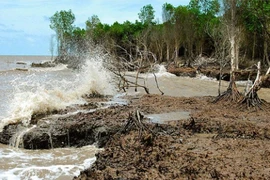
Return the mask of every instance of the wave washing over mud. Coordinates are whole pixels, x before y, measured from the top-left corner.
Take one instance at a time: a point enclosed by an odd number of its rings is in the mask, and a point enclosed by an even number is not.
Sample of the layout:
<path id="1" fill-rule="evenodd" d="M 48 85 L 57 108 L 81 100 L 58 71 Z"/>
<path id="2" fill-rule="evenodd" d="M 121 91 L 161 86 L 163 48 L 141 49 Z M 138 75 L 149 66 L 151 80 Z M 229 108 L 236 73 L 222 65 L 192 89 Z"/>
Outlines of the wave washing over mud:
<path id="1" fill-rule="evenodd" d="M 14 180 L 25 179 L 47 180 L 56 179 L 71 179 L 75 176 L 79 175 L 80 171 L 81 171 L 89 167 L 95 160 L 94 154 L 100 150 L 92 146 L 87 146 L 80 148 L 66 148 L 46 150 L 37 150 L 33 151 L 14 148 L 0 145 L 0 179 L 5 180 L 9 180 L 10 179 Z"/>
<path id="2" fill-rule="evenodd" d="M 94 154 L 99 150 L 93 146 L 87 146 L 80 148 L 66 148 L 46 150 L 35 150 L 35 151 L 19 149 L 20 139 L 24 132 L 30 130 L 28 126 L 33 115 L 38 114 L 46 113 L 66 108 L 66 107 L 86 103 L 82 96 L 86 94 L 97 93 L 104 95 L 114 95 L 116 91 L 112 82 L 113 75 L 103 66 L 105 61 L 107 60 L 107 56 L 99 53 L 97 53 L 90 56 L 80 70 L 74 70 L 68 69 L 66 65 L 57 65 L 56 67 L 42 68 L 32 67 L 29 65 L 33 62 L 37 63 L 44 62 L 44 60 L 32 57 L 7 57 L 10 59 L 0 57 L 0 61 L 5 67 L 0 68 L 0 89 L 2 93 L 0 96 L 0 131 L 2 131 L 3 127 L 10 123 L 22 122 L 26 127 L 14 134 L 14 137 L 10 139 L 10 146 L 0 145 L 0 179 L 71 179 L 84 169 L 88 168 L 95 160 Z M 16 70 L 17 66 L 27 69 L 27 71 Z M 20 58 L 22 62 L 18 65 L 16 59 Z"/>
<path id="3" fill-rule="evenodd" d="M 13 93 L 13 98 L 8 102 L 9 106 L 7 112 L 8 116 L 1 120 L 0 130 L 7 124 L 21 121 L 26 127 L 29 123 L 32 115 L 35 114 L 51 112 L 55 110 L 59 110 L 71 105 L 84 103 L 82 95 L 88 94 L 94 92 L 106 95 L 111 95 L 115 93 L 114 88 L 111 82 L 112 80 L 112 74 L 103 67 L 103 62 L 107 56 L 95 55 L 86 60 L 85 64 L 79 72 L 72 71 L 64 68 L 63 67 L 59 68 L 61 73 L 47 73 L 52 69 L 52 71 L 57 71 L 57 68 L 52 68 L 47 70 L 46 72 L 35 69 L 25 76 L 19 76 L 12 81 Z"/>

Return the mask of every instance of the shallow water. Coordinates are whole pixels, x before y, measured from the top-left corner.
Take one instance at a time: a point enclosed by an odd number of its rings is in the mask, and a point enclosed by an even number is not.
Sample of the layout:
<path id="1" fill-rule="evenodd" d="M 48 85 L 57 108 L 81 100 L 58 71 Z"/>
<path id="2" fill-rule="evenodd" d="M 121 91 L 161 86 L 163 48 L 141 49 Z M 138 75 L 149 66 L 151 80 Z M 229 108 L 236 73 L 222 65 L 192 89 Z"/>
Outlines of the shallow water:
<path id="1" fill-rule="evenodd" d="M 109 75 L 102 66 L 102 56 L 89 58 L 86 64 L 81 71 L 74 71 L 69 69 L 65 66 L 61 65 L 51 68 L 34 68 L 30 67 L 32 62 L 38 63 L 49 60 L 48 57 L 18 56 L 0 56 L 0 124 L 0 132 L 3 126 L 11 122 L 21 121 L 27 126 L 33 113 L 44 112 L 56 109 L 62 109 L 70 105 L 84 103 L 86 103 L 81 96 L 92 91 L 96 91 L 102 94 L 109 94 L 115 92 L 111 88 Z M 69 148 L 46 150 L 24 150 L 0 144 L 0 179 L 71 179 L 82 170 L 89 167 L 94 160 L 94 154 L 99 150 L 93 146 L 88 146 L 77 149 Z M 20 142 L 19 140 L 20 136 L 27 128 L 17 133 L 19 137 L 14 137 L 12 144 L 17 147 Z M 27 71 L 19 71 L 15 69 L 19 67 L 27 69 Z M 21 64 L 17 64 L 18 60 Z"/>
<path id="2" fill-rule="evenodd" d="M 161 75 L 157 76 L 157 80 L 159 87 L 164 93 L 164 95 L 179 97 L 183 97 L 206 96 L 218 96 L 218 88 L 219 84 L 217 80 L 205 77 L 206 76 L 199 76 L 195 78 L 183 77 L 177 77 L 168 73 L 163 72 Z M 139 84 L 143 85 L 145 84 L 149 89 L 151 94 L 161 94 L 156 84 L 153 76 L 142 75 L 139 77 L 144 78 L 149 77 L 146 79 L 138 79 Z M 269 102 L 270 102 L 270 89 L 261 88 L 258 92 L 259 97 Z M 147 94 L 143 88 L 138 88 L 136 93 L 134 88 L 127 89 L 127 94 L 131 95 L 142 94 Z M 228 82 L 222 81 L 221 86 L 221 92 L 225 91 L 229 85 Z M 239 91 L 244 92 L 245 87 L 243 86 L 243 82 L 239 87 Z M 135 76 L 135 73 L 128 73 L 132 76 Z M 131 80 L 134 81 L 135 78 L 127 77 Z"/>
<path id="3" fill-rule="evenodd" d="M 89 167 L 95 160 L 94 154 L 100 150 L 92 146 L 87 146 L 80 148 L 66 148 L 46 150 L 25 150 L 12 147 L 0 144 L 0 179 L 4 180 L 29 179 L 40 179 L 44 180 L 59 179 L 73 179 L 74 176 L 78 176 L 81 171 Z"/>
<path id="4" fill-rule="evenodd" d="M 170 121 L 175 121 L 187 119 L 190 117 L 190 112 L 184 111 L 180 111 L 176 112 L 173 112 L 157 114 L 149 114 L 145 116 L 150 119 L 150 122 L 162 124 L 164 124 Z"/>

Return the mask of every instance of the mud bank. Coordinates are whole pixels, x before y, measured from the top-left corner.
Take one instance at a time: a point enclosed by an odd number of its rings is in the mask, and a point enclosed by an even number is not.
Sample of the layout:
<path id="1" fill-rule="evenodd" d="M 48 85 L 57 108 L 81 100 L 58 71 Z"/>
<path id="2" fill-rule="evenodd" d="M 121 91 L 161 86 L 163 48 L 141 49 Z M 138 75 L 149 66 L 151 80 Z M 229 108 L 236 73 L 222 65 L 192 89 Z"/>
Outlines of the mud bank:
<path id="1" fill-rule="evenodd" d="M 33 116 L 30 127 L 25 128 L 21 123 L 6 125 L 1 133 L 0 131 L 0 143 L 5 144 L 9 144 L 27 149 L 45 149 L 67 147 L 79 147 L 96 143 L 98 147 L 103 147 L 111 135 L 116 133 L 121 126 L 121 122 L 127 120 L 127 115 L 120 112 L 126 112 L 130 107 L 122 105 L 113 105 L 108 108 L 104 108 L 109 98 L 95 98 L 87 97 L 88 103 L 79 106 L 71 107 L 61 111 L 55 112 L 50 115 L 37 115 Z"/>
<path id="2" fill-rule="evenodd" d="M 151 123 L 146 119 L 142 120 L 143 126 L 135 125 L 128 130 L 123 131 L 127 125 L 129 121 L 123 121 L 122 130 L 113 135 L 106 144 L 104 150 L 96 155 L 97 160 L 90 168 L 82 172 L 79 176 L 74 178 L 75 180 L 84 179 L 182 179 L 186 178 L 191 179 L 242 179 L 255 178 L 270 179 L 269 167 L 270 163 L 269 157 L 270 139 L 270 107 L 268 103 L 265 111 L 248 110 L 243 106 L 235 106 L 231 104 L 212 104 L 213 97 L 196 97 L 192 98 L 174 97 L 155 95 L 144 95 L 143 97 L 131 100 L 131 105 L 145 114 L 156 113 L 162 113 L 174 111 L 181 109 L 191 112 L 189 119 L 178 121 L 172 121 L 165 124 L 157 124 Z"/>

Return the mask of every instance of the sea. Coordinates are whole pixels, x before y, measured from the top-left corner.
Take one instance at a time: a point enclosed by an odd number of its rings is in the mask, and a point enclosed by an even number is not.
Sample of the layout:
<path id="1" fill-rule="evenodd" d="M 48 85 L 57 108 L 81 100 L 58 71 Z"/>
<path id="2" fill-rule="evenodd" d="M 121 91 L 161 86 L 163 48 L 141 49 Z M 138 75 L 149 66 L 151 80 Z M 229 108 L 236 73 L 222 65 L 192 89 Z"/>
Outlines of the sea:
<path id="1" fill-rule="evenodd" d="M 112 75 L 103 67 L 104 56 L 98 55 L 91 55 L 86 61 L 80 70 L 75 70 L 69 69 L 66 65 L 60 64 L 54 67 L 46 68 L 35 68 L 31 67 L 31 63 L 41 63 L 52 60 L 50 56 L 0 56 L 0 132 L 5 125 L 14 122 L 22 121 L 25 126 L 29 124 L 32 113 L 49 111 L 55 109 L 62 109 L 70 105 L 84 103 L 82 95 L 90 93 L 94 91 L 108 95 L 115 95 L 115 90 L 111 82 Z M 6 145 L 0 144 L 0 180 L 33 179 L 43 179 L 72 179 L 76 176 L 83 170 L 89 167 L 95 160 L 95 153 L 101 150 L 93 146 L 87 146 L 80 148 L 66 148 L 46 150 L 26 150 L 10 145 Z"/>
<path id="2" fill-rule="evenodd" d="M 50 56 L 0 56 L 0 132 L 6 124 L 17 122 L 21 122 L 27 127 L 33 113 L 44 112 L 56 109 L 58 110 L 75 104 L 86 103 L 82 97 L 85 94 L 96 92 L 114 97 L 120 97 L 127 94 L 135 96 L 147 93 L 141 88 L 136 91 L 130 87 L 127 92 L 121 92 L 117 91 L 114 75 L 104 67 L 107 56 L 100 54 L 93 54 L 86 59 L 84 64 L 80 70 L 69 69 L 66 65 L 60 64 L 54 67 L 44 68 L 31 67 L 31 63 L 41 63 L 52 60 Z M 73 177 L 79 175 L 80 171 L 90 167 L 95 160 L 95 153 L 103 150 L 91 145 L 79 148 L 58 148 L 47 150 L 29 150 L 21 149 L 12 143 L 9 145 L 0 144 L 0 180 L 7 180 L 27 179 L 38 180 L 50 180 L 52 179 L 65 180 L 73 179 Z M 196 78 L 178 77 L 167 72 L 165 66 L 157 66 L 156 74 L 148 73 L 140 75 L 139 83 L 148 87 L 151 94 L 161 94 L 161 90 L 165 95 L 190 97 L 195 96 L 218 96 L 218 81 L 199 74 Z M 270 103 L 270 93 L 269 89 L 261 89 L 259 95 Z M 171 114 L 155 115 L 156 118 L 178 118 L 176 113 Z M 229 84 L 223 81 L 221 88 L 224 91 Z M 128 77 L 131 78 L 137 75 L 133 72 L 127 72 Z M 111 98 L 117 102 L 120 98 Z"/>

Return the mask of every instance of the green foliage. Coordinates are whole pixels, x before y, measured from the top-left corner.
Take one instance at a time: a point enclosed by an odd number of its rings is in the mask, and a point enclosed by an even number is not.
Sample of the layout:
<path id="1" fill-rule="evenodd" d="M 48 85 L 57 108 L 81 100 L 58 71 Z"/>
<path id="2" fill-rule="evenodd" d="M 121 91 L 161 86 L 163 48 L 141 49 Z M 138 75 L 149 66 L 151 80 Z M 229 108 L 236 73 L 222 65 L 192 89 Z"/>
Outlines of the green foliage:
<path id="1" fill-rule="evenodd" d="M 144 8 L 141 8 L 140 13 L 138 13 L 139 18 L 142 23 L 145 24 L 152 24 L 155 17 L 154 13 L 155 13 L 154 9 L 153 9 L 152 5 L 148 4 L 148 5 L 142 7 Z"/>
<path id="2" fill-rule="evenodd" d="M 226 33 L 218 32 L 226 22 L 222 20 L 230 18 L 231 8 L 231 0 L 191 0 L 188 6 L 174 6 L 168 3 L 164 3 L 162 7 L 162 18 L 163 22 L 160 24 L 154 22 L 154 10 L 151 4 L 142 7 L 138 14 L 139 20 L 134 22 L 126 21 L 122 23 L 116 22 L 110 25 L 102 23 L 97 15 L 92 15 L 85 23 L 85 29 L 78 28 L 73 25 L 75 17 L 71 10 L 57 12 L 50 18 L 51 22 L 50 26 L 56 33 L 58 40 L 58 54 L 65 53 L 79 52 L 84 51 L 85 42 L 89 41 L 103 45 L 109 52 L 113 53 L 117 56 L 126 56 L 127 52 L 137 58 L 139 51 L 143 51 L 147 50 L 155 54 L 159 62 L 171 60 L 178 57 L 178 49 L 184 49 L 181 55 L 187 59 L 191 59 L 201 54 L 213 55 L 215 49 L 211 48 L 211 44 L 220 39 L 225 38 Z M 262 58 L 263 54 L 263 46 L 270 45 L 270 32 L 270 1 L 246 0 L 233 0 L 236 4 L 236 26 L 241 28 L 240 54 L 245 51 L 245 57 L 250 58 L 255 54 L 257 58 Z M 215 34 L 215 38 L 211 37 L 210 34 Z"/>
<path id="3" fill-rule="evenodd" d="M 70 9 L 67 11 L 63 10 L 59 12 L 57 11 L 51 18 L 50 16 L 50 20 L 51 24 L 50 23 L 50 28 L 54 30 L 58 33 L 70 33 L 72 32 L 74 28 L 73 24 L 75 20 L 75 16 Z"/>
<path id="4" fill-rule="evenodd" d="M 95 29 L 98 25 L 98 24 L 102 23 L 101 22 L 97 15 L 92 15 L 86 22 L 86 30 L 91 30 Z"/>
<path id="5" fill-rule="evenodd" d="M 192 9 L 198 13 L 200 12 L 201 13 L 213 16 L 214 15 L 216 15 L 220 10 L 220 5 L 218 0 L 191 0 L 189 4 L 189 8 Z"/>
<path id="6" fill-rule="evenodd" d="M 72 35 L 73 29 L 74 31 L 74 26 L 73 24 L 75 20 L 75 16 L 70 9 L 67 11 L 63 10 L 59 12 L 58 11 L 51 17 L 50 18 L 50 28 L 54 30 L 56 33 L 58 44 L 58 55 L 63 55 L 67 53 L 68 40 L 69 40 Z"/>
<path id="7" fill-rule="evenodd" d="M 162 10 L 162 19 L 164 23 L 169 21 L 173 21 L 174 13 L 175 9 L 173 5 L 166 3 L 164 5 L 163 3 Z"/>

